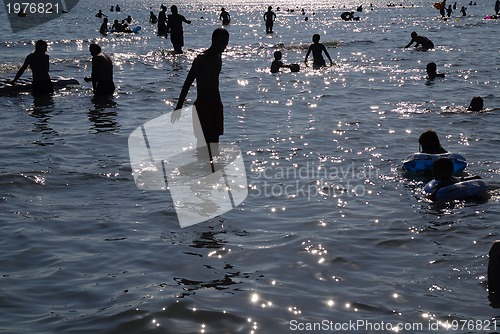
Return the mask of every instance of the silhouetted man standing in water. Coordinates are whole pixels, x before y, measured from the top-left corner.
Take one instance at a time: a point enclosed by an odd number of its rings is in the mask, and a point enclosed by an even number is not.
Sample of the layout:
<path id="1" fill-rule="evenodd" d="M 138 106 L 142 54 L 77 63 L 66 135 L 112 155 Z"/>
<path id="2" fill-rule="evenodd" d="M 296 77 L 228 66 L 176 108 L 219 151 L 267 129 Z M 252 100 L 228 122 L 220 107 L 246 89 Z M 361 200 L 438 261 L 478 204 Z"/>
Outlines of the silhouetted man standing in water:
<path id="1" fill-rule="evenodd" d="M 224 7 L 222 7 L 221 10 L 221 12 L 219 16 L 219 20 L 222 20 L 222 25 L 229 25 L 230 23 L 230 14 L 226 11 Z"/>
<path id="2" fill-rule="evenodd" d="M 446 9 L 446 0 L 443 0 L 441 3 L 440 14 L 443 18 L 445 17 Z"/>
<path id="3" fill-rule="evenodd" d="M 183 15 L 178 14 L 178 10 L 177 6 L 173 5 L 172 4 L 171 9 L 172 14 L 168 15 L 167 24 L 167 31 L 166 36 L 167 38 L 169 31 L 171 35 L 171 42 L 174 48 L 174 52 L 177 54 L 183 53 L 182 48 L 184 45 L 183 30 L 182 23 L 184 22 L 190 25 L 191 21 L 186 19 Z"/>
<path id="4" fill-rule="evenodd" d="M 163 5 L 160 6 L 161 11 L 159 13 L 157 20 L 158 29 L 157 36 L 166 36 L 167 29 L 166 24 L 167 17 L 166 12 L 166 7 Z"/>
<path id="5" fill-rule="evenodd" d="M 115 85 L 113 81 L 113 65 L 111 59 L 107 55 L 103 53 L 100 46 L 94 43 L 89 46 L 89 50 L 92 56 L 92 70 L 91 77 L 86 77 L 85 80 L 87 82 L 92 81 L 94 95 L 99 96 L 106 96 L 113 95 L 115 89 Z"/>
<path id="6" fill-rule="evenodd" d="M 53 93 L 53 86 L 49 74 L 49 57 L 46 53 L 48 47 L 46 42 L 42 40 L 38 40 L 35 44 L 35 51 L 26 57 L 24 63 L 17 73 L 12 83 L 15 83 L 22 75 L 29 65 L 32 72 L 32 86 L 33 84 L 32 93 L 35 94 L 48 94 Z"/>
<path id="7" fill-rule="evenodd" d="M 203 132 L 204 138 L 197 138 L 199 142 L 204 141 L 207 143 L 219 143 L 219 136 L 223 134 L 224 127 L 223 110 L 219 89 L 219 77 L 222 66 L 222 60 L 221 56 L 227 45 L 229 40 L 229 35 L 228 31 L 222 28 L 218 28 L 212 34 L 212 44 L 206 51 L 196 57 L 186 78 L 179 97 L 176 109 L 172 114 L 172 122 L 177 121 L 181 115 L 181 109 L 190 88 L 194 80 L 196 80 L 197 92 L 197 97 L 194 104 L 196 109 Z"/>
<path id="8" fill-rule="evenodd" d="M 269 6 L 267 12 L 265 12 L 264 17 L 266 29 L 266 33 L 272 33 L 273 31 L 273 25 L 276 18 L 276 14 L 272 11 L 272 6 Z"/>

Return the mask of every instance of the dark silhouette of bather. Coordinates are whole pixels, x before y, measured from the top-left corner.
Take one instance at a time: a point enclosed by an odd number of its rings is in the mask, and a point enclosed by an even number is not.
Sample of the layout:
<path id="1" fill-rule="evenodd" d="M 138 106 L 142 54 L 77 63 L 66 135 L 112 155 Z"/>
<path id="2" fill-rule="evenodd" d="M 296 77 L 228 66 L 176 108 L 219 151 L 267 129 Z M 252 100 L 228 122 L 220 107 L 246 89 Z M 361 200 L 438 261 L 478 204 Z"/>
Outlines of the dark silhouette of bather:
<path id="1" fill-rule="evenodd" d="M 99 31 L 101 34 L 106 36 L 108 31 L 108 19 L 106 16 L 103 20 L 103 21 L 100 27 Z"/>
<path id="2" fill-rule="evenodd" d="M 157 36 L 166 36 L 167 30 L 166 21 L 167 23 L 166 6 L 162 5 L 160 7 L 160 12 L 159 12 L 157 21 L 158 27 Z"/>
<path id="3" fill-rule="evenodd" d="M 272 10 L 272 6 L 269 6 L 267 11 L 265 12 L 263 18 L 264 16 L 266 31 L 266 33 L 273 33 L 273 28 L 274 22 L 276 19 L 276 15 Z"/>
<path id="4" fill-rule="evenodd" d="M 212 34 L 212 45 L 204 52 L 195 58 L 181 90 L 175 110 L 172 114 L 172 122 L 177 121 L 181 115 L 181 109 L 192 84 L 196 79 L 197 97 L 194 103 L 203 132 L 202 139 L 198 133 L 197 141 L 201 142 L 205 141 L 210 148 L 209 143 L 219 143 L 219 136 L 223 134 L 224 127 L 223 110 L 223 106 L 220 95 L 219 86 L 219 77 L 222 67 L 222 54 L 228 44 L 229 38 L 229 33 L 224 28 L 217 28 Z"/>
<path id="5" fill-rule="evenodd" d="M 85 77 L 85 82 L 92 82 L 94 95 L 97 96 L 106 96 L 113 95 L 115 89 L 115 85 L 113 81 L 113 65 L 111 59 L 107 55 L 102 52 L 101 47 L 97 44 L 92 43 L 89 47 L 89 50 L 92 56 L 92 70 L 91 77 Z"/>
<path id="6" fill-rule="evenodd" d="M 476 96 L 474 97 L 473 97 L 468 108 L 469 111 L 473 111 L 477 112 L 482 110 L 484 106 L 484 102 L 482 98 L 480 96 Z"/>
<path id="7" fill-rule="evenodd" d="M 435 48 L 433 42 L 426 37 L 424 36 L 418 35 L 415 31 L 411 33 L 411 41 L 403 48 L 407 48 L 409 47 L 414 43 L 416 43 L 414 48 L 418 48 L 421 44 L 421 49 L 424 51 Z"/>
<path id="8" fill-rule="evenodd" d="M 313 68 L 316 69 L 326 66 L 326 63 L 324 58 L 323 57 L 322 53 L 326 53 L 325 54 L 329 60 L 332 66 L 333 62 L 325 46 L 321 43 L 319 43 L 320 38 L 320 34 L 314 34 L 312 38 L 313 42 L 314 43 L 310 45 L 305 57 L 304 61 L 307 66 L 307 61 L 310 54 L 312 51 L 313 57 Z"/>
<path id="9" fill-rule="evenodd" d="M 431 62 L 426 65 L 426 70 L 428 77 L 428 79 L 432 79 L 431 80 L 437 77 L 441 77 L 441 78 L 445 77 L 445 74 L 441 73 L 437 73 L 437 65 L 433 62 Z"/>
<path id="10" fill-rule="evenodd" d="M 45 94 L 51 94 L 54 90 L 49 73 L 49 57 L 46 53 L 48 45 L 44 40 L 38 40 L 35 44 L 35 51 L 27 56 L 23 64 L 12 81 L 13 84 L 21 77 L 29 65 L 32 72 L 32 92 L 34 95 Z"/>
<path id="11" fill-rule="evenodd" d="M 154 24 L 158 22 L 158 19 L 156 15 L 155 15 L 153 11 L 150 11 L 150 16 L 149 20 L 150 24 Z"/>
<path id="12" fill-rule="evenodd" d="M 449 153 L 442 146 L 440 142 L 439 138 L 436 132 L 432 130 L 427 130 L 421 134 L 418 141 L 420 146 L 420 152 L 428 154 L 436 154 Z"/>
<path id="13" fill-rule="evenodd" d="M 441 157 L 432 163 L 432 175 L 435 181 L 438 181 L 437 185 L 433 188 L 431 194 L 427 197 L 433 201 L 437 200 L 438 192 L 443 188 L 460 182 L 474 180 L 478 179 L 482 179 L 481 177 L 476 175 L 459 177 L 453 176 L 454 166 L 453 161 L 446 157 Z"/>
<path id="14" fill-rule="evenodd" d="M 221 10 L 221 12 L 218 19 L 222 21 L 222 25 L 229 25 L 230 23 L 231 18 L 229 13 L 222 7 Z"/>
<path id="15" fill-rule="evenodd" d="M 103 12 L 102 14 L 102 10 L 99 10 L 97 14 L 94 16 L 98 18 L 107 17 Z"/>
<path id="16" fill-rule="evenodd" d="M 488 298 L 490 302 L 490 306 L 494 308 L 500 308 L 500 241 L 496 240 L 492 245 L 489 251 L 489 256 L 487 272 L 488 292 Z"/>
<path id="17" fill-rule="evenodd" d="M 359 21 L 359 17 L 354 17 L 354 12 L 344 12 L 341 14 L 341 18 L 345 21 Z"/>
<path id="18" fill-rule="evenodd" d="M 182 48 L 184 45 L 184 38 L 182 22 L 183 23 L 191 24 L 191 21 L 186 19 L 183 15 L 178 14 L 178 10 L 177 6 L 173 5 L 172 4 L 171 9 L 172 14 L 168 15 L 167 22 L 167 28 L 166 26 L 167 31 L 165 36 L 167 37 L 170 32 L 170 36 L 171 42 L 174 48 L 174 53 L 178 54 L 183 53 Z"/>
<path id="19" fill-rule="evenodd" d="M 282 68 L 292 68 L 292 65 L 286 65 L 281 61 L 282 57 L 282 52 L 280 51 L 275 51 L 274 54 L 274 60 L 271 64 L 271 68 L 270 69 L 271 73 L 279 73 L 281 67 Z"/>

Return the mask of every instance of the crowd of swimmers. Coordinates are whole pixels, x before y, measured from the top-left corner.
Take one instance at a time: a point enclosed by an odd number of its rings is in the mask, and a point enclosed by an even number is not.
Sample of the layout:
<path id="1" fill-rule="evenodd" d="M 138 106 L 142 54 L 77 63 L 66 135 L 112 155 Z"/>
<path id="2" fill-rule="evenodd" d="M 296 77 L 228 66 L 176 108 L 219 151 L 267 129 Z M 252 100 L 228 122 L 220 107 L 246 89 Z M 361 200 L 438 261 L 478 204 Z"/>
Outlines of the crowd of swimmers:
<path id="1" fill-rule="evenodd" d="M 436 185 L 428 196 L 429 200 L 436 200 L 436 196 L 439 190 L 443 188 L 460 182 L 478 179 L 482 179 L 479 175 L 457 176 L 453 176 L 454 168 L 454 163 L 447 157 L 440 157 L 433 162 L 431 170 L 432 178 L 436 181 Z M 500 241 L 495 241 L 491 247 L 489 252 L 488 275 L 488 296 L 491 307 L 500 308 Z M 419 138 L 420 152 L 428 154 L 438 154 L 449 153 L 442 146 L 436 132 L 432 130 L 426 130 Z M 415 32 L 411 32 L 411 40 L 404 48 L 410 47 L 414 42 L 416 48 L 425 51 L 434 48 L 434 44 L 431 40 L 424 36 L 419 35 Z M 426 70 L 428 79 L 432 80 L 436 78 L 444 78 L 445 74 L 437 72 L 437 65 L 433 62 L 427 63 Z M 476 112 L 483 110 L 484 106 L 484 100 L 479 96 L 474 96 L 466 110 Z M 450 17 L 456 7 L 456 2 L 452 5 L 446 6 L 446 0 L 443 0 L 438 7 L 443 18 Z M 500 10 L 500 0 L 496 0 L 495 5 L 495 16 Z M 462 16 L 466 16 L 466 9 L 463 5 L 460 10 Z M 469 5 L 473 5 L 472 1 Z"/>
<path id="2" fill-rule="evenodd" d="M 100 26 L 99 31 L 102 35 L 106 35 L 111 32 L 129 33 L 134 32 L 129 28 L 133 20 L 130 15 L 121 20 L 115 18 L 110 28 L 109 23 L 109 19 L 107 15 L 103 13 L 101 9 L 94 16 L 98 18 L 102 18 L 102 22 Z M 121 8 L 117 4 L 116 7 L 112 6 L 110 10 L 112 12 L 116 11 L 117 12 L 121 12 Z"/>
<path id="3" fill-rule="evenodd" d="M 183 23 L 191 24 L 191 20 L 186 19 L 183 15 L 179 14 L 176 4 L 170 7 L 171 15 L 166 13 L 167 9 L 166 5 L 161 5 L 159 14 L 156 16 L 153 11 L 150 11 L 149 23 L 158 25 L 157 35 L 168 39 L 169 33 L 175 54 L 183 53 L 182 48 L 184 45 Z M 308 66 L 308 58 L 312 52 L 313 62 L 313 69 L 318 69 L 327 66 L 324 56 L 329 60 L 329 64 L 333 66 L 333 61 L 330 56 L 327 49 L 324 44 L 320 43 L 320 35 L 315 33 L 312 37 L 313 42 L 309 47 L 305 56 L 304 63 Z M 111 27 L 108 27 L 109 21 L 108 16 L 99 10 L 95 16 L 103 19 L 99 31 L 104 35 L 110 31 L 125 32 L 130 32 L 129 26 L 133 21 L 130 15 L 120 21 L 116 18 Z M 434 43 L 428 38 L 419 34 L 415 31 L 411 33 L 411 41 L 403 48 L 407 48 L 414 44 L 416 48 L 425 51 L 434 48 Z M 270 73 L 278 73 L 281 68 L 288 68 L 295 72 L 300 68 L 298 64 L 285 65 L 282 60 L 283 55 L 281 51 L 274 52 L 274 59 L 271 65 Z M 273 33 L 273 26 L 277 16 L 273 11 L 272 6 L 268 6 L 267 10 L 263 16 L 266 32 Z M 443 73 L 437 73 L 437 68 L 436 63 L 432 62 L 427 65 L 426 71 L 430 80 L 441 77 L 445 77 Z M 222 6 L 219 18 L 223 25 L 229 25 L 231 21 L 231 16 Z M 343 20 L 357 20 L 354 16 L 354 12 L 345 12 L 341 14 Z M 110 7 L 110 12 L 121 12 L 120 5 Z M 495 7 L 495 12 L 500 12 L 500 0 L 496 0 Z M 33 81 L 40 81 L 39 75 L 34 75 Z M 481 110 L 471 106 L 478 106 L 472 103 L 469 110 Z M 358 6 L 357 11 L 363 11 L 362 6 Z M 48 64 L 46 74 L 44 78 L 48 77 Z M 445 6 L 446 0 L 441 3 Z M 26 66 L 24 64 L 22 68 L 24 70 Z M 42 72 L 35 69 L 37 73 Z"/>
<path id="4" fill-rule="evenodd" d="M 458 8 L 457 6 L 457 2 L 454 2 L 453 5 L 449 4 L 447 4 L 447 0 L 443 0 L 434 4 L 435 8 L 439 9 L 441 17 L 445 19 L 450 18 L 452 13 Z M 462 5 L 459 11 L 462 15 L 460 16 L 466 16 L 467 7 L 463 6 Z M 477 2 L 470 1 L 468 6 L 475 6 Z M 497 5 L 495 3 L 495 10 L 496 12 L 496 7 Z M 497 2 L 500 0 L 496 0 Z"/>
<path id="5" fill-rule="evenodd" d="M 172 122 L 178 121 L 183 105 L 192 84 L 196 81 L 197 91 L 195 103 L 202 129 L 202 138 L 197 139 L 207 142 L 208 146 L 219 143 L 219 138 L 223 133 L 223 107 L 219 90 L 219 77 L 222 66 L 222 55 L 229 41 L 229 32 L 223 28 L 216 28 L 212 34 L 212 42 L 210 47 L 194 59 L 181 90 L 175 110 L 172 114 Z M 47 42 L 39 39 L 35 44 L 35 51 L 27 56 L 23 64 L 11 82 L 15 83 L 29 66 L 32 72 L 33 94 L 49 94 L 53 92 L 53 88 L 49 73 L 49 57 L 47 53 Z M 85 77 L 85 81 L 92 82 L 92 89 L 95 96 L 109 96 L 115 93 L 115 85 L 113 79 L 113 64 L 111 58 L 104 53 L 99 45 L 92 42 L 89 47 L 89 51 L 92 57 L 92 69 L 90 77 Z M 156 17 L 152 15 L 150 19 L 150 23 L 158 23 L 158 35 L 166 37 L 170 33 L 175 52 L 180 54 L 183 44 L 182 23 L 192 23 L 179 13 L 176 6 L 171 6 L 171 15 L 166 16 L 166 7 L 162 5 L 160 14 Z M 432 177 L 440 183 L 433 193 L 443 187 L 467 180 L 479 179 L 479 176 L 469 176 L 461 177 L 453 176 L 453 164 L 450 159 L 443 157 L 436 160 L 432 165 Z M 490 261 L 488 269 L 490 301 L 500 306 L 500 246 L 500 242 L 495 242 L 490 251 Z M 314 34 L 304 60 L 306 64 L 309 56 L 312 52 L 314 69 L 326 66 L 325 55 L 332 66 L 333 62 L 325 46 L 320 42 L 320 34 Z M 436 132 L 431 129 L 421 134 L 418 140 L 421 153 L 434 154 L 449 153 L 441 144 Z M 415 44 L 425 50 L 431 49 L 435 46 L 429 39 L 412 31 L 410 43 L 405 48 Z M 281 51 L 276 51 L 271 66 L 271 73 L 277 73 L 282 68 L 297 68 L 293 65 L 285 65 L 282 61 L 282 55 Z M 270 5 L 264 16 L 266 27 L 266 32 L 272 32 L 273 23 L 276 17 Z M 432 62 L 426 65 L 427 76 L 431 80 L 445 76 L 438 72 L 436 64 Z M 471 102 L 467 110 L 476 111 L 482 110 L 484 105 L 482 97 L 476 96 Z M 223 7 L 219 19 L 229 25 L 230 17 Z M 107 16 L 100 11 L 96 16 L 107 20 Z M 113 10 L 120 11 L 118 4 Z"/>

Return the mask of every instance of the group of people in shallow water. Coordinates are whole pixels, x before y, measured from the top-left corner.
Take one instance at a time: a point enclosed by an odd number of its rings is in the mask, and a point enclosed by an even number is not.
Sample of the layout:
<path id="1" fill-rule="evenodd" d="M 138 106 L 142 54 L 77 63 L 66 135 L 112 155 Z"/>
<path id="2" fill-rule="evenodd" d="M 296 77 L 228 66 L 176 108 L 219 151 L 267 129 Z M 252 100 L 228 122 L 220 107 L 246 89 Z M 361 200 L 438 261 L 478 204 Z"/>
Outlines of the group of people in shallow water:
<path id="1" fill-rule="evenodd" d="M 150 22 L 152 23 L 156 21 L 158 28 L 157 35 L 167 38 L 170 32 L 170 38 L 174 49 L 174 53 L 179 54 L 183 52 L 182 47 L 184 46 L 184 42 L 183 23 L 191 24 L 191 20 L 187 20 L 184 16 L 178 13 L 178 9 L 176 5 L 170 6 L 171 14 L 167 15 L 166 13 L 167 7 L 161 4 L 160 11 L 157 18 L 152 11 L 150 14 Z"/>
<path id="2" fill-rule="evenodd" d="M 229 32 L 222 28 L 216 28 L 212 34 L 212 42 L 209 48 L 195 58 L 187 75 L 178 98 L 177 104 L 170 120 L 175 123 L 181 116 L 181 110 L 192 84 L 196 82 L 197 96 L 194 102 L 202 130 L 202 137 L 197 140 L 204 141 L 209 147 L 219 143 L 219 137 L 223 134 L 224 126 L 223 108 L 219 88 L 219 77 L 222 67 L 222 55 L 229 42 Z M 27 56 L 24 63 L 15 76 L 13 82 L 19 79 L 29 65 L 33 76 L 33 94 L 40 94 L 52 93 L 53 89 L 49 74 L 49 57 L 47 53 L 47 42 L 39 39 L 35 44 L 35 51 Z M 86 77 L 85 81 L 92 82 L 93 92 L 97 96 L 114 94 L 115 88 L 113 77 L 113 65 L 111 59 L 104 53 L 99 45 L 93 43 L 88 47 L 92 58 L 92 72 L 90 77 Z M 479 176 L 457 177 L 453 175 L 453 164 L 448 158 L 439 158 L 432 164 L 432 174 L 435 180 L 440 181 L 440 187 L 467 180 L 480 178 Z M 500 300 L 500 242 L 496 242 L 490 250 L 490 265 L 488 271 L 491 300 Z M 436 154 L 448 153 L 441 144 L 435 131 L 429 129 L 418 138 L 421 153 Z M 320 35 L 316 33 L 305 57 L 306 63 L 310 52 L 314 56 L 314 66 L 321 67 L 326 65 L 323 54 L 333 63 L 324 45 L 319 43 Z M 277 51 L 271 69 L 274 73 L 282 67 L 291 67 L 291 65 L 284 65 L 281 61 L 281 52 Z M 444 77 L 444 74 L 437 73 L 437 67 L 435 63 L 429 63 L 426 68 L 429 78 Z M 482 110 L 483 104 L 481 97 L 474 97 L 468 109 L 475 111 Z M 423 44 L 427 42 L 422 39 L 418 39 L 418 35 L 412 33 L 412 42 Z"/>
<path id="3" fill-rule="evenodd" d="M 36 96 L 42 95 L 53 94 L 54 88 L 49 73 L 50 64 L 48 55 L 46 54 L 48 46 L 47 42 L 43 40 L 38 40 L 35 44 L 35 51 L 26 57 L 23 64 L 16 74 L 11 83 L 16 85 L 16 82 L 23 74 L 29 66 L 32 73 L 32 94 Z M 92 82 L 93 92 L 95 96 L 110 96 L 114 94 L 115 86 L 113 79 L 113 65 L 111 60 L 107 55 L 103 53 L 101 48 L 98 44 L 92 43 L 89 47 L 89 51 L 92 57 L 92 69 L 91 76 L 84 79 L 87 82 Z"/>
<path id="4" fill-rule="evenodd" d="M 129 27 L 133 20 L 131 16 L 129 15 L 125 18 L 120 21 L 119 19 L 115 19 L 109 28 L 109 19 L 107 15 L 103 13 L 101 9 L 94 16 L 103 20 L 100 26 L 99 31 L 102 35 L 106 35 L 110 32 L 122 32 L 129 33 L 133 32 Z M 119 12 L 121 11 L 119 5 L 116 6 L 116 11 Z M 109 10 L 112 12 L 115 10 Z M 112 5 L 112 9 L 114 8 Z"/>
<path id="5" fill-rule="evenodd" d="M 443 0 L 439 2 L 434 3 L 434 8 L 439 9 L 441 17 L 445 19 L 450 18 L 452 13 L 457 9 L 457 2 L 453 2 L 455 3 L 453 5 L 449 4 L 447 6 L 447 0 Z M 500 0 L 495 0 L 494 8 L 495 14 L 493 15 L 489 15 L 485 18 L 490 18 L 494 19 L 498 18 L 498 17 L 500 10 Z M 462 16 L 466 16 L 467 7 L 463 6 L 461 6 L 460 10 L 459 10 L 462 15 Z M 477 2 L 470 1 L 468 6 L 475 6 Z"/>
<path id="6" fill-rule="evenodd" d="M 441 1 L 443 2 L 436 2 L 434 6 L 440 11 L 440 15 L 444 18 L 450 18 L 452 13 L 457 9 L 457 4 L 455 1 L 453 5 L 446 5 L 446 0 Z M 468 9 L 464 6 L 461 6 L 460 13 L 461 11 L 462 16 L 466 16 L 467 15 L 466 10 Z M 472 2 L 469 4 L 472 5 Z"/>
<path id="7" fill-rule="evenodd" d="M 461 182 L 483 179 L 477 175 L 458 176 L 454 176 L 454 164 L 451 159 L 444 157 L 440 157 L 432 163 L 431 173 L 436 185 L 428 196 L 430 200 L 436 200 L 436 195 L 441 189 Z M 500 240 L 496 240 L 492 245 L 489 251 L 489 258 L 487 271 L 488 283 L 488 298 L 492 307 L 496 308 L 500 308 Z M 433 130 L 427 130 L 421 134 L 418 140 L 421 153 L 432 154 L 444 154 L 449 153 L 441 144 L 437 133 Z M 482 108 L 482 99 L 479 97 L 474 97 L 469 108 Z M 477 103 L 477 106 L 472 106 Z"/>
<path id="8" fill-rule="evenodd" d="M 309 55 L 312 53 L 313 57 L 313 69 L 319 69 L 326 66 L 326 62 L 323 56 L 324 53 L 330 62 L 330 65 L 333 65 L 333 61 L 330 56 L 324 44 L 320 43 L 320 34 L 314 34 L 312 38 L 313 43 L 309 47 L 305 57 L 304 62 L 307 67 Z M 293 72 L 297 72 L 299 65 L 296 64 L 286 65 L 282 62 L 282 51 L 274 51 L 274 59 L 271 65 L 270 73 L 278 73 L 280 70 L 280 68 L 290 68 Z"/>
<path id="9" fill-rule="evenodd" d="M 415 42 L 415 48 L 424 51 L 434 48 L 434 44 L 431 40 L 424 36 L 419 35 L 415 32 L 411 32 L 411 41 L 403 48 L 408 48 Z M 431 62 L 426 65 L 426 70 L 428 79 L 432 80 L 436 78 L 444 78 L 446 74 L 437 72 L 437 66 L 435 62 Z M 483 99 L 479 96 L 477 96 L 472 99 L 470 104 L 467 110 L 476 112 L 482 110 L 484 106 Z"/>
<path id="10" fill-rule="evenodd" d="M 106 35 L 110 32 L 114 32 L 129 33 L 133 32 L 129 27 L 129 26 L 132 21 L 132 19 L 130 15 L 128 17 L 120 22 L 118 19 L 115 19 L 110 29 L 109 25 L 109 21 L 107 17 L 103 18 L 103 21 L 100 26 L 99 31 L 102 35 Z"/>

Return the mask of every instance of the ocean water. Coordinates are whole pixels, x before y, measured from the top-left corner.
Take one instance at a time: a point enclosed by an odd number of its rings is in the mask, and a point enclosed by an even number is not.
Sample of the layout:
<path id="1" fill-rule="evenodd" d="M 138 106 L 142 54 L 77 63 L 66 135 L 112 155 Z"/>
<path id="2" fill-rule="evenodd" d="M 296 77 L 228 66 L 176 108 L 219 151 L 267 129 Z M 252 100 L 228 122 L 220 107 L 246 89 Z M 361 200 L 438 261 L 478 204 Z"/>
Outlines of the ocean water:
<path id="1" fill-rule="evenodd" d="M 108 1 L 81 1 L 70 13 L 38 27 L 15 33 L 10 32 L 5 13 L 0 34 L 0 77 L 12 79 L 38 38 L 48 40 L 52 75 L 79 79 L 81 85 L 57 91 L 50 100 L 37 101 L 29 93 L 0 98 L 0 233 L 0 333 L 389 333 L 393 332 L 416 333 L 490 333 L 498 331 L 500 312 L 488 305 L 487 277 L 488 249 L 498 237 L 500 184 L 499 75 L 500 54 L 497 44 L 500 21 L 482 19 L 493 12 L 493 2 L 456 3 L 467 7 L 466 18 L 457 11 L 445 22 L 429 2 L 419 0 L 388 7 L 385 1 L 363 4 L 360 22 L 343 22 L 339 16 L 344 10 L 355 10 L 360 2 L 280 2 L 273 34 L 265 34 L 262 16 L 269 3 L 260 1 L 227 3 L 188 1 L 178 4 L 180 13 L 193 21 L 185 27 L 185 54 L 173 56 L 170 41 L 156 36 L 156 29 L 147 22 L 151 5 L 157 13 L 160 2 L 122 1 L 120 13 L 109 13 Z M 230 42 L 224 54 L 220 85 L 225 112 L 225 132 L 222 142 L 239 146 L 243 154 L 249 186 L 249 197 L 235 209 L 203 223 L 180 229 L 169 192 L 139 190 L 134 183 L 127 147 L 128 135 L 142 124 L 172 110 L 193 58 L 209 46 L 211 31 L 219 26 L 218 15 L 222 5 L 231 13 Z M 488 200 L 432 204 L 421 195 L 424 181 L 401 174 L 401 160 L 418 150 L 418 135 L 429 127 L 437 131 L 445 148 L 468 158 L 467 172 L 482 176 L 490 187 Z M 117 93 L 108 103 L 93 103 L 90 85 L 82 80 L 91 73 L 88 44 L 97 41 L 114 62 Z M 142 29 L 138 34 L 99 36 L 100 20 L 93 16 L 100 8 L 113 19 L 131 15 Z M 302 63 L 314 33 L 319 33 L 336 65 L 316 71 Z M 437 47 L 428 53 L 404 48 L 413 30 L 431 39 Z M 282 50 L 284 62 L 302 64 L 299 72 L 268 73 L 275 50 Z M 425 65 L 433 60 L 446 77 L 427 81 Z M 483 96 L 486 109 L 475 114 L 466 110 L 472 96 Z M 197 91 L 193 86 L 185 105 L 193 104 Z"/>

